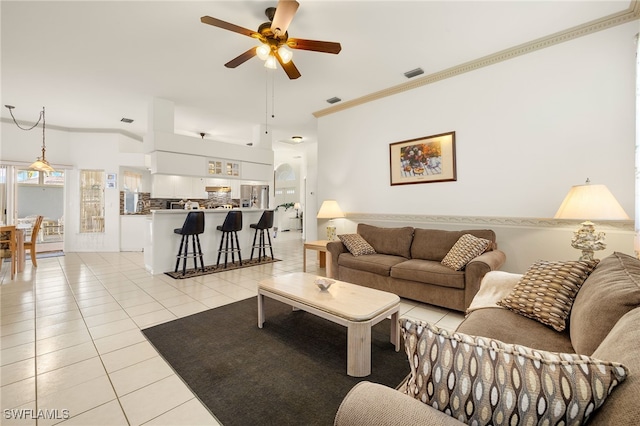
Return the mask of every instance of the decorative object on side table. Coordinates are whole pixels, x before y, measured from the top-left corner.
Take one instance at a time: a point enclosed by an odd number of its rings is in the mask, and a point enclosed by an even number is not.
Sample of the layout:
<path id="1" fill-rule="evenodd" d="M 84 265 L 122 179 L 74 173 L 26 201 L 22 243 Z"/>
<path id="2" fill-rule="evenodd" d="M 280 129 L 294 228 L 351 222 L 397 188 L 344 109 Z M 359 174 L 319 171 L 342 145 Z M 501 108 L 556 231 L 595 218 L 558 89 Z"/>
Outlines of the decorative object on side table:
<path id="1" fill-rule="evenodd" d="M 455 132 L 444 133 L 390 144 L 390 185 L 398 185 L 450 181 L 456 181 Z"/>
<path id="2" fill-rule="evenodd" d="M 346 217 L 345 215 L 335 200 L 324 200 L 317 215 L 317 219 L 329 219 L 329 223 L 327 227 L 327 239 L 330 241 L 336 241 L 336 228 L 333 223 L 333 219 Z"/>
<path id="3" fill-rule="evenodd" d="M 594 251 L 606 249 L 605 232 L 596 232 L 592 220 L 628 220 L 629 217 L 610 191 L 605 185 L 591 185 L 588 178 L 585 184 L 573 186 L 563 201 L 554 218 L 561 219 L 576 219 L 585 220 L 579 229 L 575 231 L 571 243 L 572 247 L 582 251 L 582 255 L 578 260 L 585 261 L 594 260 Z"/>

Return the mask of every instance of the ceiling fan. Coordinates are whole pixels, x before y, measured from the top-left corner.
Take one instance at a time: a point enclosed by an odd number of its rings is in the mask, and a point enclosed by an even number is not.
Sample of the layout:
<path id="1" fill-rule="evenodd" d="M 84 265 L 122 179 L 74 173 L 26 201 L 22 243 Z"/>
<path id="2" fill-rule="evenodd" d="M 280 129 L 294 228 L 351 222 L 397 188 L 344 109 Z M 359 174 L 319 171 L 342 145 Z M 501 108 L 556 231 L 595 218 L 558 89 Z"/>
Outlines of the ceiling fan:
<path id="1" fill-rule="evenodd" d="M 277 7 L 266 8 L 265 13 L 269 21 L 260 25 L 257 32 L 208 16 L 201 17 L 201 22 L 207 24 L 254 38 L 260 41 L 261 45 L 253 47 L 225 64 L 226 68 L 235 68 L 255 56 L 265 60 L 265 67 L 275 69 L 279 62 L 290 79 L 296 79 L 302 76 L 291 60 L 293 53 L 288 48 L 338 54 L 341 50 L 341 43 L 293 38 L 289 38 L 287 30 L 299 6 L 298 2 L 294 0 L 279 0 Z"/>

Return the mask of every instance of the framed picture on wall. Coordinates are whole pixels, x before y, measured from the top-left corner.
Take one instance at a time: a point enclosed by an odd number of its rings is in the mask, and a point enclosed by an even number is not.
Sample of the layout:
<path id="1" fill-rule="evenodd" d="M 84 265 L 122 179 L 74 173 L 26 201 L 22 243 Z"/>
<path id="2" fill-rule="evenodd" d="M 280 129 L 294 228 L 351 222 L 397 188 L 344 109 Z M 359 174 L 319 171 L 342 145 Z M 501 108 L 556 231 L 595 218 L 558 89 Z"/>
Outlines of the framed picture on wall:
<path id="1" fill-rule="evenodd" d="M 390 143 L 390 185 L 396 185 L 456 181 L 455 132 L 449 132 L 430 136 L 398 142 Z"/>

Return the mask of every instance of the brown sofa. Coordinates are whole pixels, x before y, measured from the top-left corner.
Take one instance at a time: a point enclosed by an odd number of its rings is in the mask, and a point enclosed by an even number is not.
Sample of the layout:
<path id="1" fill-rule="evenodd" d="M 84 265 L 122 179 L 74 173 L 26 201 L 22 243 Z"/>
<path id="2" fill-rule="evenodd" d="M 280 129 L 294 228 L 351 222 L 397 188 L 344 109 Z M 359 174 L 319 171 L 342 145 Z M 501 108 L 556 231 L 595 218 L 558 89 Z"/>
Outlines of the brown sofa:
<path id="1" fill-rule="evenodd" d="M 593 415 L 589 423 L 593 425 L 636 425 L 640 416 L 640 405 L 637 401 L 640 394 L 640 260 L 624 254 L 615 253 L 601 261 L 579 290 L 570 313 L 565 331 L 558 332 L 549 327 L 494 304 L 478 305 L 475 300 L 467 317 L 456 330 L 469 335 L 484 336 L 501 341 L 554 352 L 584 354 L 601 360 L 621 363 L 628 368 L 628 377 L 616 387 L 603 404 Z M 397 390 L 365 381 L 356 385 L 344 399 L 335 419 L 335 425 L 461 425 L 459 421 Z M 522 275 L 500 272 L 493 272 L 486 275 L 478 299 L 485 293 L 489 294 L 497 288 L 512 288 Z"/>
<path id="2" fill-rule="evenodd" d="M 353 256 L 341 241 L 330 242 L 326 247 L 331 256 L 333 278 L 397 294 L 401 297 L 448 308 L 464 312 L 477 292 L 482 278 L 487 272 L 499 269 L 506 259 L 505 254 L 501 251 L 496 249 L 495 234 L 492 230 L 475 230 L 453 231 L 407 227 L 397 228 L 386 228 L 363 224 L 359 224 L 356 231 L 375 249 L 376 254 Z M 469 234 L 491 241 L 491 246 L 486 252 L 470 261 L 462 271 L 455 271 L 440 262 L 463 234 Z"/>

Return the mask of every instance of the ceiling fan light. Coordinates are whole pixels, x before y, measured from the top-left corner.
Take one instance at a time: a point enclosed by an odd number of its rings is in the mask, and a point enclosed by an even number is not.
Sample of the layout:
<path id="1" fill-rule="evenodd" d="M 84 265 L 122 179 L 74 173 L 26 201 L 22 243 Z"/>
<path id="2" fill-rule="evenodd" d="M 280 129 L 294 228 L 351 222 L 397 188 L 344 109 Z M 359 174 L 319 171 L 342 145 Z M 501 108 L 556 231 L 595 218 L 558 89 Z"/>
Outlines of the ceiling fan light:
<path id="1" fill-rule="evenodd" d="M 276 59 L 273 55 L 269 55 L 265 62 L 264 66 L 269 69 L 276 69 L 277 67 L 276 62 L 277 64 Z"/>
<path id="2" fill-rule="evenodd" d="M 278 49 L 278 53 L 283 63 L 288 63 L 292 60 L 293 52 L 288 48 L 284 45 Z"/>
<path id="3" fill-rule="evenodd" d="M 271 50 L 269 46 L 265 44 L 262 44 L 256 48 L 256 53 L 258 57 L 262 60 L 266 60 L 269 57 Z"/>

